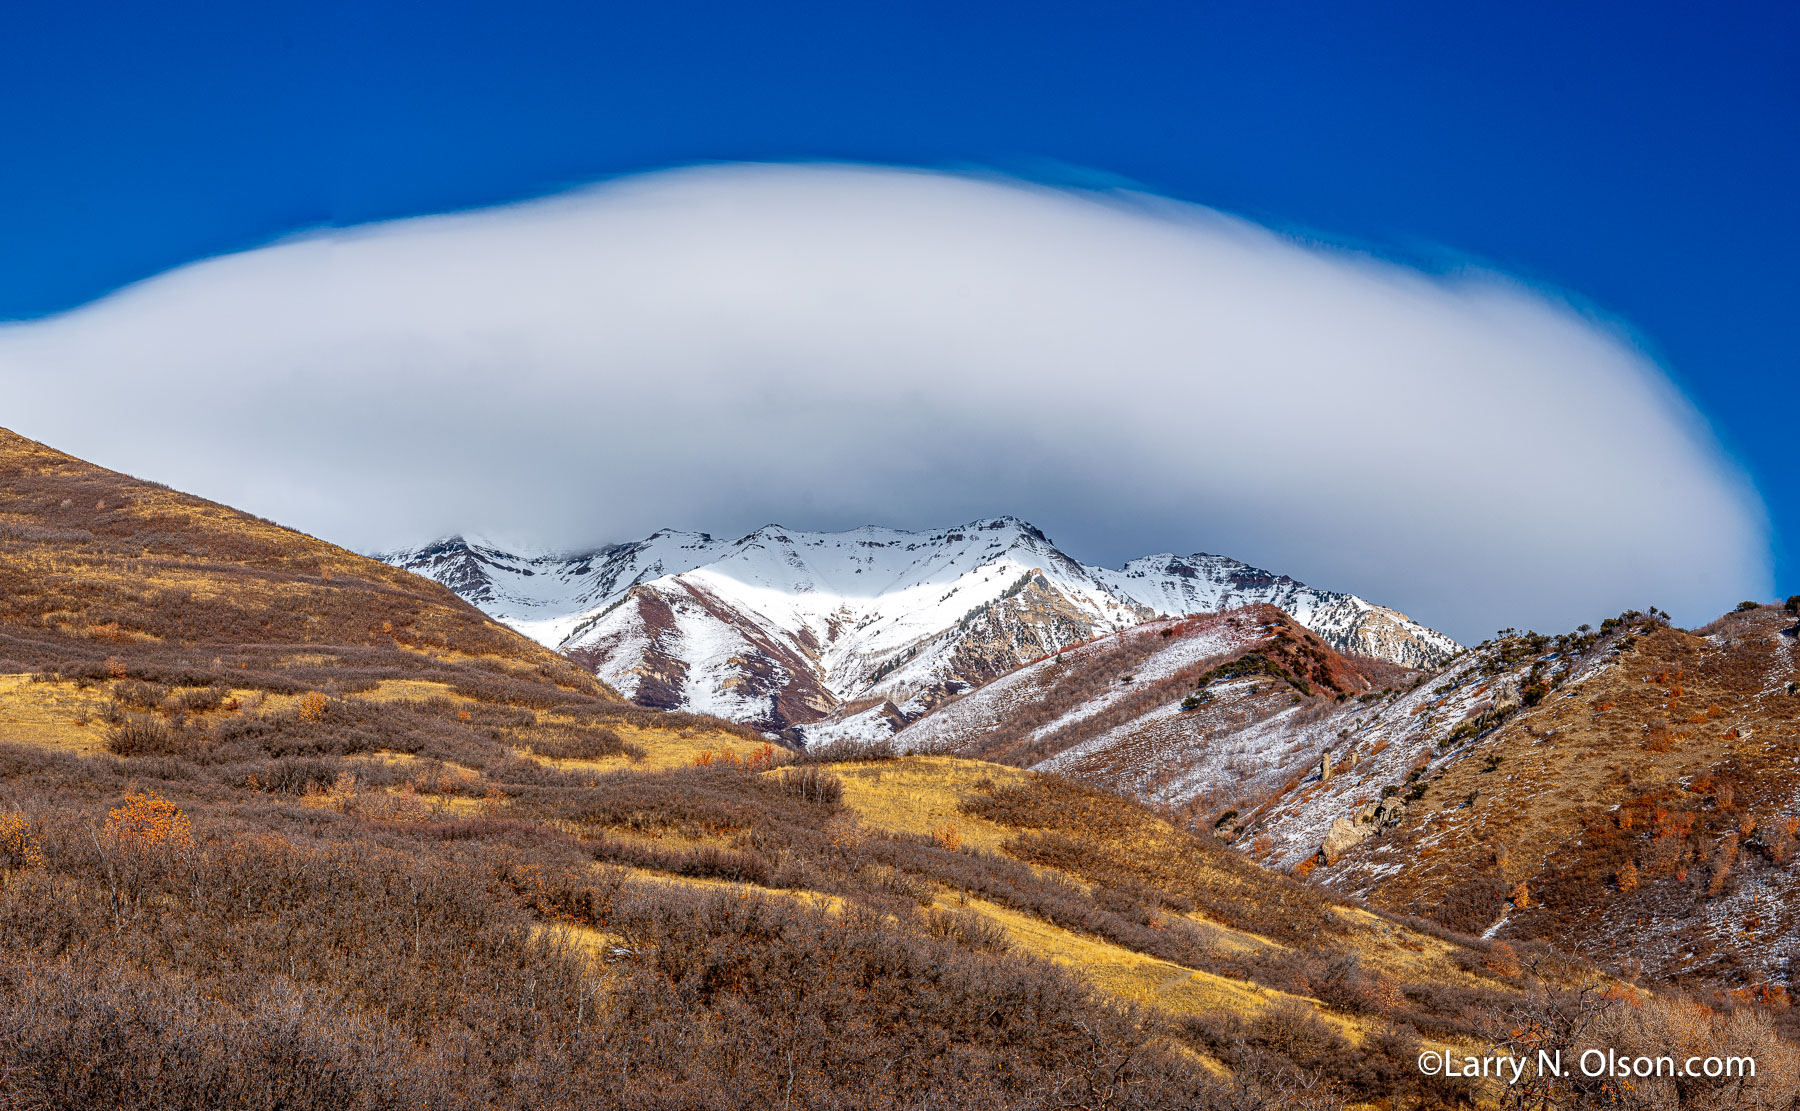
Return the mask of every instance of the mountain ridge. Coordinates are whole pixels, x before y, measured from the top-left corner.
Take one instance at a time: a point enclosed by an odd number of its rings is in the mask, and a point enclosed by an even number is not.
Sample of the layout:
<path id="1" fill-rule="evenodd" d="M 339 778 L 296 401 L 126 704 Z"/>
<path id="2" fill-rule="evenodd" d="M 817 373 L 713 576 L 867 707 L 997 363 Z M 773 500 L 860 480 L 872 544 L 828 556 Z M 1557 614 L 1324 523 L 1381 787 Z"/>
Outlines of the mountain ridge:
<path id="1" fill-rule="evenodd" d="M 442 586 L 240 512 L 101 469 L 0 431 L 0 761 L 5 973 L 0 979 L 0 1104 L 45 1106 L 338 1107 L 725 1107 L 792 1090 L 796 1107 L 1032 1106 L 1038 1092 L 1118 1091 L 1095 1106 L 1165 1109 L 1328 1106 L 1470 1107 L 1483 1090 L 1413 1068 L 1423 1045 L 1503 1051 L 1523 1014 L 1568 1058 L 1594 1039 L 1755 1056 L 1763 1075 L 1737 1087 L 1759 1106 L 1788 1107 L 1799 1075 L 1783 964 L 1799 931 L 1781 895 L 1795 848 L 1792 717 L 1799 677 L 1788 614 L 1758 606 L 1695 634 L 1610 620 L 1594 638 L 1514 638 L 1457 656 L 1440 678 L 1342 656 L 1273 605 L 1137 625 L 1051 655 L 944 707 L 953 716 L 1056 670 L 1035 709 L 1014 701 L 989 743 L 1003 764 L 894 748 L 787 753 L 742 725 L 626 704 L 574 663 L 497 624 Z M 1080 781 L 1106 778 L 1082 739 L 1191 689 L 1193 723 L 1319 725 L 1341 759 L 1328 784 L 1275 784 L 1267 805 L 1241 815 L 1145 804 Z M 1664 722 L 1564 831 L 1584 868 L 1535 868 L 1545 819 L 1571 792 L 1528 766 L 1555 730 L 1588 728 L 1615 752 L 1566 752 L 1563 768 L 1601 777 L 1647 712 Z M 1314 843 L 1313 828 L 1434 749 L 1409 810 L 1318 864 L 1270 870 Z M 1675 971 L 1733 991 L 1729 1011 L 1628 984 L 1539 940 L 1609 959 L 1617 936 L 1660 975 L 1670 955 L 1700 958 Z M 1013 582 L 992 566 L 996 606 L 1020 605 L 1053 623 L 1055 572 L 1035 567 Z M 1492 942 L 1395 915 L 1384 907 L 1459 911 Z M 1065 776 L 1024 770 L 1022 745 L 1080 758 Z M 1529 794 L 1463 806 L 1471 787 L 1498 796 L 1516 767 Z M 1530 698 L 1536 679 L 1542 698 L 1504 721 L 1496 685 Z M 1549 1026 L 1576 997 L 1596 1026 Z M 974 635 L 952 646 L 965 660 L 1005 647 Z M 1121 774 L 1157 753 L 1112 744 Z M 1727 964 L 1738 929 L 1770 942 Z M 1625 927 L 1647 914 L 1669 924 L 1642 940 Z M 1361 734 L 1329 730 L 1338 711 L 1365 717 Z M 1505 758 L 1501 772 L 1471 768 L 1476 751 Z M 673 586 L 708 601 L 705 577 Z M 1630 673 L 1595 673 L 1603 653 Z"/>
<path id="2" fill-rule="evenodd" d="M 1062 552 L 1040 529 L 1016 517 L 1000 516 L 932 530 L 910 531 L 871 525 L 829 534 L 768 525 L 736 538 L 664 529 L 638 541 L 571 553 L 515 552 L 461 534 L 378 557 L 437 580 L 503 623 L 578 660 L 627 696 L 644 705 L 717 714 L 774 731 L 809 725 L 849 708 L 890 702 L 906 721 L 1034 659 L 1148 620 L 1269 603 L 1338 649 L 1412 667 L 1441 663 L 1461 649 L 1453 640 L 1395 611 L 1348 593 L 1325 591 L 1224 556 L 1163 553 L 1142 557 L 1115 569 L 1086 565 Z"/>
<path id="3" fill-rule="evenodd" d="M 103 469 L 0 431 L 0 944 L 8 955 L 0 979 L 0 1106 L 231 1108 L 546 1108 L 1038 1106 L 1041 1092 L 1115 1090 L 1139 1111 L 1293 1103 L 1288 1097 L 1330 1082 L 1366 1101 L 1400 1094 L 1462 1107 L 1464 1088 L 1411 1081 L 1417 1027 L 1480 1036 L 1481 1007 L 1528 999 L 1521 975 L 1488 968 L 1481 943 L 1415 928 L 1268 870 L 1137 802 L 1007 766 L 935 756 L 790 754 L 739 724 L 630 706 L 569 660 L 496 623 L 443 586 L 225 506 Z M 1558 958 L 1552 974 L 1571 985 L 1595 973 Z M 1362 1040 L 1379 1057 L 1315 1049 Z"/>
<path id="4" fill-rule="evenodd" d="M 1800 596 L 1783 608 L 1747 603 L 1700 630 L 1674 629 L 1663 614 L 1631 612 L 1557 636 L 1507 630 L 1437 668 L 1411 672 L 1339 655 L 1269 605 L 1135 627 L 1019 669 L 902 727 L 890 742 L 900 751 L 996 761 L 1142 799 L 1269 867 L 1384 908 L 1498 942 L 1545 942 L 1600 962 L 1628 957 L 1635 976 L 1718 985 L 1786 1003 L 1800 949 L 1800 903 L 1789 896 L 1800 836 Z M 845 738 L 865 741 L 854 718 L 839 725 Z"/>

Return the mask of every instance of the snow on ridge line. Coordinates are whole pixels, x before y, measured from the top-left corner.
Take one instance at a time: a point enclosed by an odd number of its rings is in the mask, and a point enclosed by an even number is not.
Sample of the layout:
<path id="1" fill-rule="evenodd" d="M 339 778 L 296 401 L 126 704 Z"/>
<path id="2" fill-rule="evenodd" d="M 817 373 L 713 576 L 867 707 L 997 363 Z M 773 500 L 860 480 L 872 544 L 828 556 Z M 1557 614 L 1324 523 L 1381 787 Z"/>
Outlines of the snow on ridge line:
<path id="1" fill-rule="evenodd" d="M 475 557 L 487 565 L 489 597 L 479 604 L 504 621 L 525 626 L 552 647 L 569 646 L 546 638 L 572 629 L 619 600 L 633 586 L 704 571 L 746 608 L 764 609 L 748 597 L 836 596 L 851 610 L 887 595 L 901 595 L 950 582 L 934 572 L 979 570 L 1010 554 L 1019 568 L 1037 565 L 1063 589 L 1121 628 L 1123 611 L 1138 606 L 1159 617 L 1211 612 L 1261 601 L 1271 602 L 1340 647 L 1357 650 L 1350 626 L 1376 613 L 1418 645 L 1421 658 L 1396 662 L 1436 662 L 1461 648 L 1452 639 L 1355 595 L 1322 591 L 1221 556 L 1161 554 L 1134 559 L 1118 570 L 1083 565 L 1061 553 L 1037 528 L 1004 516 L 938 530 L 911 532 L 870 526 L 839 533 L 810 533 L 770 525 L 734 540 L 718 540 L 707 534 L 663 530 L 642 541 L 578 555 L 518 557 L 483 547 Z M 454 539 L 385 558 L 445 581 L 420 555 L 452 544 Z M 901 566 L 877 567 L 871 549 L 926 554 Z M 768 561 L 756 557 L 773 546 L 785 548 L 781 562 L 791 573 L 768 575 Z M 955 605 L 900 606 L 903 616 L 925 619 L 924 609 L 954 610 Z M 850 580 L 858 589 L 821 590 L 821 580 Z M 819 619 L 818 607 L 794 607 L 809 625 Z M 836 561 L 826 558 L 827 549 L 838 549 Z"/>
<path id="2" fill-rule="evenodd" d="M 954 693 L 961 649 L 984 614 L 1015 623 L 1012 644 L 1056 651 L 1159 617 L 1177 617 L 1263 603 L 1275 605 L 1337 647 L 1414 666 L 1439 663 L 1460 648 L 1446 636 L 1356 596 L 1324 591 L 1222 556 L 1157 554 L 1134 560 L 1117 570 L 1084 565 L 1062 553 L 1040 530 L 1016 518 L 1000 517 L 918 532 L 871 526 L 835 533 L 813 533 L 770 524 L 733 540 L 665 529 L 637 542 L 564 555 L 507 553 L 487 542 L 455 537 L 381 558 L 442 582 L 491 615 L 550 647 L 574 651 L 605 644 L 607 673 L 625 676 L 644 663 L 643 652 L 662 652 L 669 672 L 710 689 L 681 692 L 684 705 L 743 707 L 746 655 L 700 653 L 700 642 L 716 644 L 718 634 L 651 638 L 632 635 L 635 606 L 696 589 L 716 598 L 746 627 L 745 652 L 756 654 L 755 641 L 772 638 L 790 669 L 799 662 L 815 673 L 807 681 L 840 704 L 874 696 L 906 704 L 928 687 Z M 1009 600 L 1028 585 L 1036 602 L 1024 608 Z M 732 716 L 772 714 L 775 704 L 767 699 L 761 710 L 737 709 Z"/>

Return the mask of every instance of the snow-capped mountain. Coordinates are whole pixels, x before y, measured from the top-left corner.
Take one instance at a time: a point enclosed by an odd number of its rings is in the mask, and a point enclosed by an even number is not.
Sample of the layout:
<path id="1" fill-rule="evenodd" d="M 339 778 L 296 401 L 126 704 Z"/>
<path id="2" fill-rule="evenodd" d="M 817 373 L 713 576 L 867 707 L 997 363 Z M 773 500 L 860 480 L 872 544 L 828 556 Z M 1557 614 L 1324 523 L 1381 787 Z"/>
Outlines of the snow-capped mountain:
<path id="1" fill-rule="evenodd" d="M 900 725 L 946 700 L 1044 655 L 1157 617 L 1216 611 L 1259 602 L 1274 604 L 1337 648 L 1411 666 L 1431 665 L 1459 650 L 1448 637 L 1353 595 L 1322 591 L 1224 557 L 1159 555 L 1138 559 L 1117 570 L 1086 566 L 1063 554 L 1041 531 L 1016 518 L 1002 517 L 920 533 L 871 526 L 840 533 L 799 532 L 772 525 L 735 539 L 664 530 L 641 541 L 578 554 L 519 554 L 461 536 L 384 556 L 389 562 L 436 579 L 501 621 L 583 662 L 629 697 L 645 705 L 711 713 L 773 729 L 856 715 Z"/>

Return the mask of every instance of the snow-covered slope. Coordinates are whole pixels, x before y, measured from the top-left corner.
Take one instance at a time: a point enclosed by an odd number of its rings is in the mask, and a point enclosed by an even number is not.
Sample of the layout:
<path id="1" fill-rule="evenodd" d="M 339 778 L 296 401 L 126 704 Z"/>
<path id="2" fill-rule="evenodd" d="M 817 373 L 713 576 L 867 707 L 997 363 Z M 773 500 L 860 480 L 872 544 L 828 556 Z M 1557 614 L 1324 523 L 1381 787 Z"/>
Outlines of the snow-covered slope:
<path id="1" fill-rule="evenodd" d="M 1202 814 L 1256 803 L 1317 760 L 1333 737 L 1346 704 L 1414 674 L 1389 664 L 1339 654 L 1274 606 L 1259 604 L 1219 614 L 1149 622 L 1019 669 L 907 726 L 894 740 L 902 750 L 953 754 L 1052 771 L 1161 804 L 1196 807 Z"/>
<path id="2" fill-rule="evenodd" d="M 1091 569 L 1096 578 L 1116 593 L 1163 615 L 1215 612 L 1258 603 L 1273 604 L 1338 649 L 1412 667 L 1431 666 L 1454 654 L 1459 646 L 1447 636 L 1420 625 L 1393 610 L 1372 604 L 1356 595 L 1317 590 L 1287 576 L 1276 575 L 1229 558 L 1205 554 L 1181 556 L 1166 553 L 1133 560 L 1119 570 Z"/>
<path id="3" fill-rule="evenodd" d="M 1266 602 L 1283 609 L 1334 646 L 1412 666 L 1434 663 L 1457 651 L 1450 638 L 1352 595 L 1330 593 L 1217 556 L 1152 556 L 1113 570 L 1083 565 L 1060 551 L 1039 529 L 1004 516 L 922 533 L 869 526 L 842 533 L 807 533 L 771 525 L 734 540 L 666 530 L 641 541 L 574 555 L 513 553 L 480 541 L 455 538 L 386 556 L 389 562 L 435 578 L 500 620 L 583 661 L 625 694 L 646 705 L 711 712 L 773 729 L 855 714 L 888 701 L 902 721 L 1035 659 L 1146 620 Z"/>

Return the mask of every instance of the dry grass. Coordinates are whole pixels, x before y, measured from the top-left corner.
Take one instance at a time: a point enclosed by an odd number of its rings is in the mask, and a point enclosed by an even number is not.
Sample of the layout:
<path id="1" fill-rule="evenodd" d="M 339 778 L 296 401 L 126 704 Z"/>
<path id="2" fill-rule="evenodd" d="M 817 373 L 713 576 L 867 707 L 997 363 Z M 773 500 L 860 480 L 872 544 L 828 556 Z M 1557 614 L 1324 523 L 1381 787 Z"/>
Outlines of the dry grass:
<path id="1" fill-rule="evenodd" d="M 792 900 L 799 905 L 840 915 L 848 904 L 843 897 L 806 889 L 757 886 L 724 879 L 676 875 L 645 868 L 601 865 L 602 872 L 613 872 L 641 883 L 662 885 L 700 892 L 721 893 L 742 897 L 772 897 Z"/>
<path id="2" fill-rule="evenodd" d="M 740 758 L 748 758 L 764 744 L 733 733 L 684 729 L 656 729 L 630 724 L 619 724 L 611 727 L 626 744 L 640 748 L 644 754 L 638 759 L 624 753 L 595 759 L 535 757 L 546 765 L 560 770 L 599 773 L 627 771 L 652 772 L 691 766 L 705 753 L 731 752 Z M 566 724 L 571 720 L 545 714 L 543 721 L 550 724 Z M 530 743 L 527 731 L 527 749 Z"/>
<path id="3" fill-rule="evenodd" d="M 1203 968 L 947 885 L 939 888 L 935 906 L 978 915 L 998 925 L 1018 951 L 1076 970 L 1108 995 L 1180 1016 L 1228 1014 L 1252 1021 L 1273 1003 L 1299 1000 L 1355 1045 L 1383 1022 L 1381 1016 L 1341 1009 L 1361 988 L 1335 991 L 1329 1007 L 1305 990 L 1283 989 L 1278 983 L 1330 983 L 1320 964 L 1354 957 L 1362 981 L 1388 984 L 1390 998 L 1407 985 L 1452 986 L 1477 998 L 1504 996 L 1517 988 L 1486 973 L 1465 944 L 1416 930 L 1363 908 L 1332 903 L 1250 865 L 1143 807 L 1048 777 L 982 762 L 915 755 L 884 763 L 835 765 L 830 769 L 844 781 L 843 802 L 864 827 L 923 839 L 952 820 L 973 849 L 1019 857 L 1044 875 L 1065 878 L 1073 888 L 1104 900 L 1123 890 L 1150 905 L 1150 924 L 1194 923 L 1205 940 Z M 1156 910 L 1157 898 L 1175 901 Z M 1435 1046 L 1458 1039 L 1430 1038 Z"/>
<path id="4" fill-rule="evenodd" d="M 1275 1000 L 1299 998 L 1249 983 L 1190 968 L 1057 927 L 1040 919 L 980 899 L 940 899 L 941 907 L 976 913 L 999 924 L 1019 949 L 1072 968 L 1109 994 L 1134 1003 L 1149 1005 L 1177 1014 L 1230 1013 L 1247 1019 L 1255 1017 Z"/>
<path id="5" fill-rule="evenodd" d="M 948 826 L 954 826 L 962 843 L 986 852 L 1003 852 L 1007 842 L 1018 835 L 1017 829 L 969 814 L 968 805 L 996 787 L 1022 787 L 1035 780 L 1033 773 L 1005 765 L 943 756 L 908 756 L 888 763 L 831 765 L 831 770 L 844 784 L 844 803 L 866 827 L 896 833 L 928 837 Z M 1236 929 L 1212 915 L 1189 910 L 1178 916 L 1216 931 L 1221 948 L 1238 952 L 1287 948 L 1278 941 L 1250 932 Z M 1089 891 L 1094 885 L 1077 873 L 1046 869 Z M 1163 837 L 1179 837 L 1171 825 L 1155 820 Z"/>
<path id="6" fill-rule="evenodd" d="M 97 718 L 99 707 L 91 692 L 79 690 L 72 683 L 34 682 L 29 674 L 0 675 L 0 740 L 39 746 L 84 756 L 96 755 L 106 751 L 105 730 Z"/>
<path id="7" fill-rule="evenodd" d="M 1247 954 L 1268 951 L 1291 951 L 1291 947 L 1273 939 L 1247 931 L 1234 928 L 1217 918 L 1198 911 L 1175 912 L 1176 917 L 1202 926 L 1213 932 L 1211 936 L 1217 948 L 1226 953 Z"/>
<path id="8" fill-rule="evenodd" d="M 29 875 L 0 883 L 0 1037 L 30 1068 L 0 1075 L 0 1105 L 150 1107 L 274 1107 L 274 1098 L 220 1085 L 294 1075 L 291 1065 L 244 1064 L 292 1014 L 316 1018 L 307 1035 L 327 1078 L 281 1107 L 377 1106 L 376 1085 L 415 1107 L 765 1106 L 864 1107 L 1208 1107 L 1200 1062 L 1226 1060 L 1272 1011 L 1303 1010 L 1307 1021 L 1370 1047 L 1392 1022 L 1451 1037 L 1513 987 L 1460 972 L 1478 950 L 1427 936 L 1263 870 L 1131 801 L 1007 767 L 936 757 L 809 767 L 787 775 L 704 753 L 752 754 L 762 741 L 724 722 L 629 707 L 430 584 L 229 510 L 95 469 L 23 441 L 0 439 L 0 469 L 11 478 L 0 526 L 0 657 L 16 661 L 0 684 L 0 725 L 28 743 L 0 746 L 0 769 Z M 91 830 L 133 799 L 179 817 L 192 842 L 153 853 Z M 1375 1096 L 1357 1061 L 1336 1052 L 1282 1060 Z M 230 1046 L 203 1068 L 171 1031 L 184 1014 L 206 1016 L 193 1044 Z M 1408 989 L 1403 999 L 1358 971 L 1353 957 Z M 82 1023 L 42 1024 L 47 999 Z M 148 1077 L 162 1088 L 113 1096 Z"/>
<path id="9" fill-rule="evenodd" d="M 602 966 L 614 960 L 624 940 L 621 936 L 588 926 L 566 923 L 554 925 L 541 925 L 533 927 L 532 934 L 534 940 L 541 940 L 554 948 L 573 949 L 580 951 Z"/>
<path id="10" fill-rule="evenodd" d="M 1333 909 L 1351 930 L 1351 945 L 1366 967 L 1402 982 L 1427 982 L 1457 984 L 1477 988 L 1504 987 L 1492 977 L 1478 975 L 1464 967 L 1457 959 L 1466 949 L 1437 936 L 1406 928 L 1391 920 L 1359 907 L 1338 907 Z"/>
<path id="11" fill-rule="evenodd" d="M 356 696 L 368 701 L 429 701 L 435 699 L 469 702 L 477 701 L 460 693 L 450 684 L 440 681 L 389 678 L 378 681 L 374 689 L 360 693 Z"/>
<path id="12" fill-rule="evenodd" d="M 307 724 L 324 724 L 301 742 L 282 736 L 263 743 L 270 757 L 343 757 L 386 747 L 483 767 L 534 746 L 536 723 L 489 712 L 496 707 L 573 708 L 554 716 L 566 745 L 571 734 L 610 735 L 595 708 L 618 707 L 627 752 L 646 755 L 641 766 L 626 758 L 551 764 L 547 768 L 602 773 L 619 767 L 677 767 L 705 747 L 741 750 L 747 741 L 729 724 L 690 718 L 675 728 L 638 720 L 610 690 L 572 663 L 494 622 L 438 584 L 241 512 L 96 467 L 0 429 L 0 672 L 0 737 L 80 755 L 105 752 L 107 728 L 93 717 L 108 701 L 108 687 L 123 679 L 167 690 L 212 686 L 233 708 L 190 712 L 178 706 L 134 707 L 132 713 L 160 712 L 167 733 L 156 745 L 214 750 L 208 760 L 247 759 L 251 751 L 222 737 L 222 723 L 235 712 L 247 725 L 232 735 L 267 736 L 296 714 Z M 336 702 L 349 706 L 407 706 L 415 723 L 406 745 L 384 743 L 380 721 L 352 712 L 363 735 L 349 739 L 323 708 Z M 25 682 L 27 673 L 52 682 Z"/>
<path id="13" fill-rule="evenodd" d="M 593 677 L 546 649 L 494 623 L 439 584 L 235 510 L 97 467 L 0 429 L 0 618 L 9 632 L 0 652 L 31 667 L 115 658 L 130 668 L 232 666 L 217 649 L 286 644 L 286 650 L 256 660 L 260 668 L 288 671 L 341 666 L 347 648 L 413 653 L 426 665 L 460 667 L 479 665 L 521 677 L 529 674 L 580 697 L 617 699 Z"/>
<path id="14" fill-rule="evenodd" d="M 991 785 L 1018 785 L 1030 779 L 1030 773 L 1009 766 L 938 756 L 911 756 L 899 760 L 869 764 L 842 764 L 829 767 L 844 783 L 844 803 L 869 827 L 889 832 L 928 836 L 948 825 L 954 825 L 963 843 L 992 853 L 1016 832 L 1002 825 L 966 814 L 962 808 L 966 800 L 979 792 L 978 784 L 985 780 Z"/>

